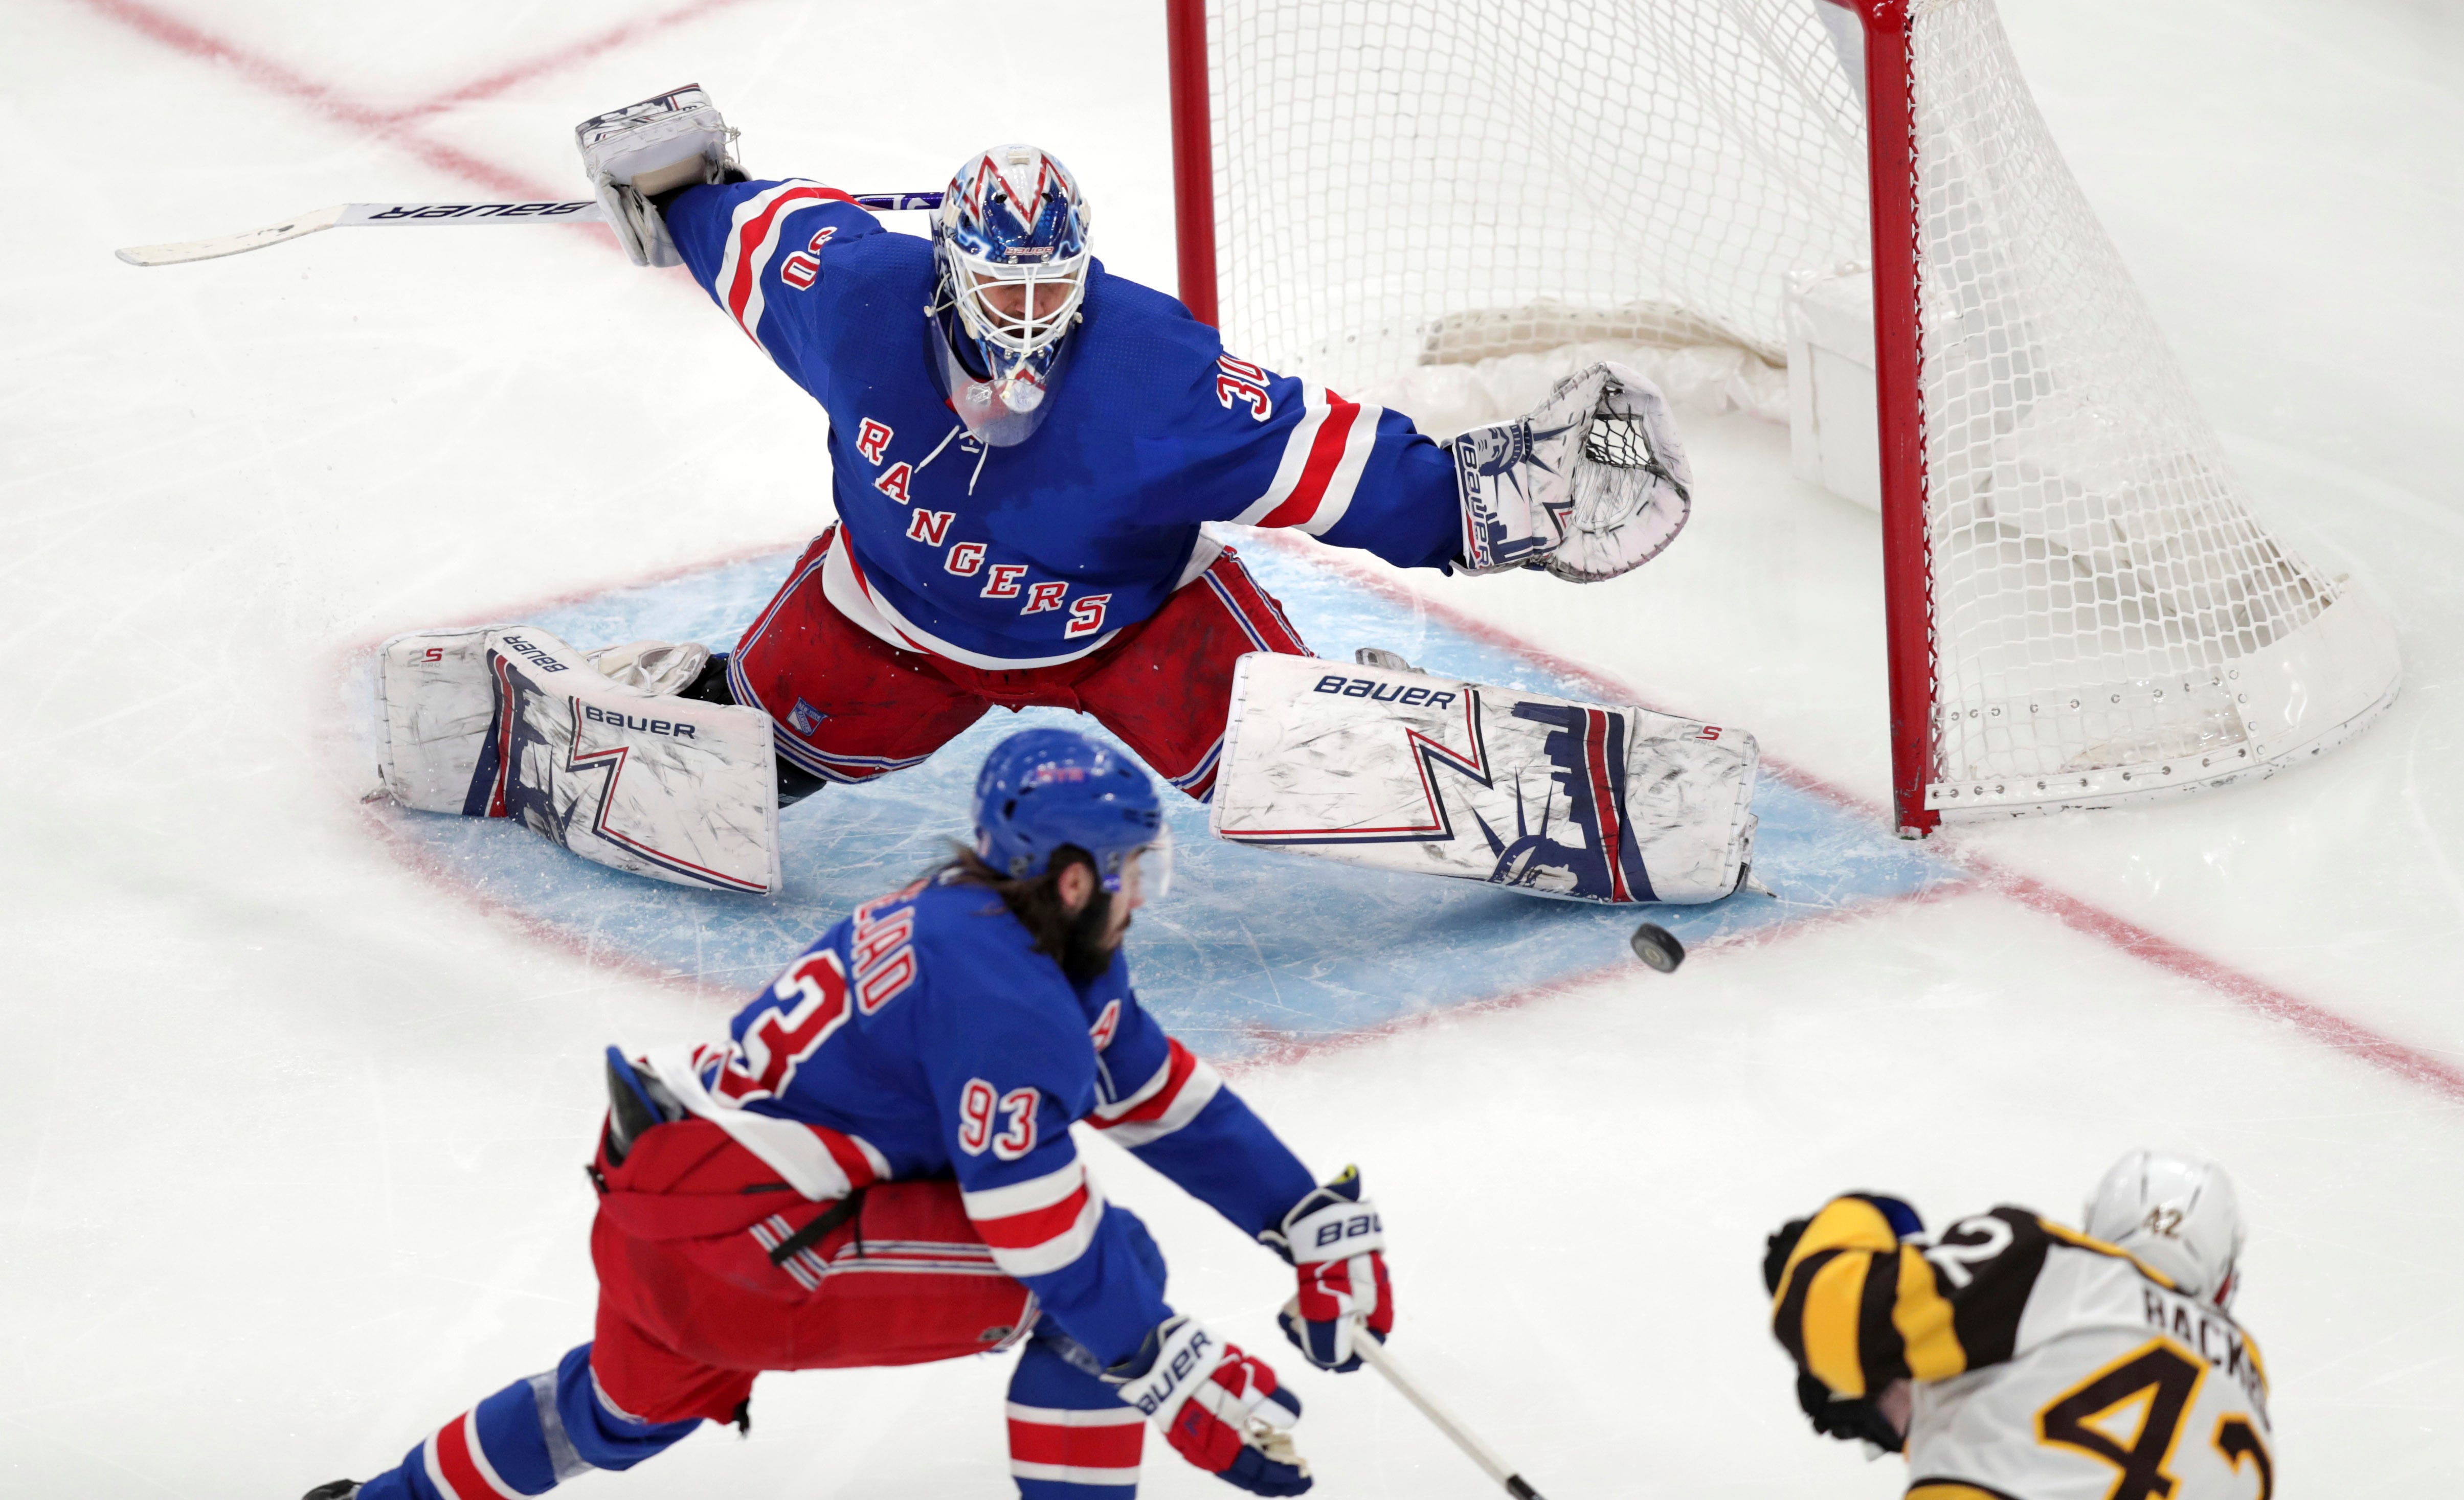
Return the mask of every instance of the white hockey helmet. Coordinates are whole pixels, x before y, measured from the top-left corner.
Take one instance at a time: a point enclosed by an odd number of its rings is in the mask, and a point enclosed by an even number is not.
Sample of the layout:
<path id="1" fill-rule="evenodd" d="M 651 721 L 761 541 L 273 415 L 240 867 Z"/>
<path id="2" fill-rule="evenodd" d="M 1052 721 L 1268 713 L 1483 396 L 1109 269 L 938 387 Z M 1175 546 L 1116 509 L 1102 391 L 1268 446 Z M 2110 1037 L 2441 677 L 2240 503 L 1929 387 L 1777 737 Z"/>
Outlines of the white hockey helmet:
<path id="1" fill-rule="evenodd" d="M 2129 1152 L 2105 1173 L 2085 1206 L 2084 1232 L 2125 1250 L 2171 1280 L 2179 1291 L 2228 1309 L 2238 1288 L 2237 1261 L 2246 1234 L 2233 1182 L 2220 1165 L 2202 1160 L 2142 1149 Z"/>

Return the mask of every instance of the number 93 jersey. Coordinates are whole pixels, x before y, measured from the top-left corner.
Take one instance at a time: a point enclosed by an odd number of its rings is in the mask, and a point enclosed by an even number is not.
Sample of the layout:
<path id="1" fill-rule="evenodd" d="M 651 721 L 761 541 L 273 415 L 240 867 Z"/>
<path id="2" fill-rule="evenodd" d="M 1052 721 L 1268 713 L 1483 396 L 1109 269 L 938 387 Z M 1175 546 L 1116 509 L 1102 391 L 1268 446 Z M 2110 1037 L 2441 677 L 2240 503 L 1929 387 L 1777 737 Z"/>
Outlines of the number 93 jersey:
<path id="1" fill-rule="evenodd" d="M 1872 1396 L 1902 1377 L 1914 1382 L 1906 1446 L 1910 1500 L 2272 1500 L 2273 1467 L 2265 1370 L 2255 1342 L 2219 1307 L 2174 1291 L 2170 1282 L 2123 1250 L 2017 1207 L 2000 1207 L 1903 1244 L 1870 1202 L 1837 1198 L 1812 1221 L 1785 1268 L 1773 1306 L 1774 1331 L 1801 1367 L 1841 1397 Z"/>
<path id="2" fill-rule="evenodd" d="M 1047 1316 L 1107 1364 L 1128 1357 L 1170 1312 L 1159 1284 L 1080 1156 L 1072 1126 L 1084 1121 L 1256 1237 L 1315 1186 L 1306 1168 L 1208 1065 L 1169 1035 L 1137 1002 L 1125 954 L 1094 980 L 1072 981 L 990 890 L 966 883 L 920 881 L 862 905 L 828 930 L 734 1018 L 728 1046 L 696 1048 L 689 1061 L 652 1060 L 690 1110 L 718 1122 L 794 1185 L 820 1183 L 806 1196 L 827 1199 L 874 1181 L 955 1177 L 967 1214 L 999 1270 L 1035 1291 Z M 745 1117 L 785 1122 L 785 1130 L 760 1130 Z"/>

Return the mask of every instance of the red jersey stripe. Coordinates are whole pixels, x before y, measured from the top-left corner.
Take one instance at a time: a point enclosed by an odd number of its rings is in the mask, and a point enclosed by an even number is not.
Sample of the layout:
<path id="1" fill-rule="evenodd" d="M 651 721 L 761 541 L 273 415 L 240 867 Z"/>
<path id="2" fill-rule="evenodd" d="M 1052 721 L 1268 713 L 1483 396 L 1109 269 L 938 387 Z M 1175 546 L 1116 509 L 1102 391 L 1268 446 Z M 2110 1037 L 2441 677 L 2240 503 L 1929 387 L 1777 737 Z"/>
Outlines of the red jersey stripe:
<path id="1" fill-rule="evenodd" d="M 824 1126 L 808 1126 L 822 1141 L 831 1158 L 847 1175 L 851 1189 L 865 1187 L 878 1179 L 871 1161 L 855 1141 L 839 1132 Z"/>
<path id="2" fill-rule="evenodd" d="M 997 1250 L 1028 1250 L 1068 1235 L 1076 1227 L 1089 1203 L 1089 1190 L 1083 1182 L 1066 1197 L 1050 1206 L 1001 1218 L 973 1220 L 985 1244 Z"/>
<path id="3" fill-rule="evenodd" d="M 1288 499 L 1257 524 L 1267 528 L 1300 526 L 1313 517 L 1326 494 L 1326 490 L 1343 458 L 1351 427 L 1359 411 L 1358 405 L 1328 391 L 1329 413 L 1317 432 L 1301 477 Z"/>
<path id="4" fill-rule="evenodd" d="M 745 317 L 763 263 L 758 251 L 775 234 L 777 222 L 787 212 L 813 202 L 837 201 L 860 207 L 852 197 L 835 188 L 811 185 L 787 188 L 738 228 L 734 252 L 735 263 L 726 294 L 726 309 L 751 337 L 759 337 Z"/>
<path id="5" fill-rule="evenodd" d="M 1089 1121 L 1101 1130 L 1128 1123 L 1155 1120 L 1167 1112 L 1196 1069 L 1198 1059 L 1176 1038 L 1167 1038 L 1169 1050 L 1166 1078 L 1162 1086 L 1133 1108 L 1116 1117 L 1090 1116 Z"/>

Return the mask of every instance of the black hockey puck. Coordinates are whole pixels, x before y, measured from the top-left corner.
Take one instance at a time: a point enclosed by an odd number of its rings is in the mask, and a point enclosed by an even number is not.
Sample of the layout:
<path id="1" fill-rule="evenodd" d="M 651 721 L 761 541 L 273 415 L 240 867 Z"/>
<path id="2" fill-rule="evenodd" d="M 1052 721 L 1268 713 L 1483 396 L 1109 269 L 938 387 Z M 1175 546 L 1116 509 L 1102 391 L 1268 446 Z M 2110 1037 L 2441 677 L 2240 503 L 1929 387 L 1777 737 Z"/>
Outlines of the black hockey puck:
<path id="1" fill-rule="evenodd" d="M 1630 945 L 1637 957 L 1649 967 L 1663 973 L 1675 971 L 1683 961 L 1685 952 L 1677 937 L 1664 928 L 1647 922 L 1637 926 L 1630 940 Z"/>

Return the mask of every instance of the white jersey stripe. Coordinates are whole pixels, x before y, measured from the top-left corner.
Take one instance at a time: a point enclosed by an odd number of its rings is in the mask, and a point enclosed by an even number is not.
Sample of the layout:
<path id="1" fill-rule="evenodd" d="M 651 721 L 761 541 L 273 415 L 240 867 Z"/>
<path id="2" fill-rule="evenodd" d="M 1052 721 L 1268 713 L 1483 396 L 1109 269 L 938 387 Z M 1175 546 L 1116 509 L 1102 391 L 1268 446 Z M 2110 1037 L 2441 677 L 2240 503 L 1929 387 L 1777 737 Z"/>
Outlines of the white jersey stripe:
<path id="1" fill-rule="evenodd" d="M 777 1172 L 803 1196 L 817 1203 L 844 1198 L 853 1187 L 846 1172 L 814 1131 L 793 1120 L 753 1114 L 710 1094 L 699 1076 L 694 1050 L 679 1045 L 651 1054 L 648 1060 L 654 1072 L 689 1113 L 715 1123 Z"/>
<path id="2" fill-rule="evenodd" d="M 1220 1074 L 1200 1058 L 1161 1115 L 1154 1120 L 1110 1125 L 1103 1133 L 1109 1140 L 1125 1148 L 1134 1148 L 1164 1138 L 1186 1126 L 1221 1091 L 1224 1083 Z"/>
<path id="3" fill-rule="evenodd" d="M 1058 1272 L 1074 1262 L 1089 1249 L 1102 1221 L 1106 1205 L 1102 1194 L 1089 1181 L 1085 1201 L 1074 1222 L 1062 1231 L 1035 1245 L 1012 1249 L 994 1247 L 995 1263 L 1003 1273 L 1018 1279 Z"/>
<path id="4" fill-rule="evenodd" d="M 483 1480 L 495 1490 L 498 1500 L 528 1500 L 521 1492 L 502 1479 L 486 1454 L 476 1424 L 476 1409 L 474 1406 L 463 1419 L 465 1442 L 472 1462 Z"/>
<path id="5" fill-rule="evenodd" d="M 1132 1094 L 1115 1101 L 1098 1104 L 1092 1115 L 1098 1120 L 1107 1121 L 1116 1120 L 1152 1098 L 1166 1085 L 1170 1077 L 1174 1059 L 1168 1053 L 1153 1075 Z"/>
<path id="6" fill-rule="evenodd" d="M 1141 1467 L 1102 1468 L 1034 1463 L 1012 1459 L 1009 1468 L 1015 1478 L 1089 1486 L 1134 1486 L 1140 1478 Z"/>
<path id="7" fill-rule="evenodd" d="M 444 1475 L 437 1451 L 437 1436 L 432 1432 L 424 1443 L 421 1449 L 424 1469 L 431 1485 L 444 1500 L 466 1500 Z M 467 1500 L 483 1500 L 474 1496 Z"/>
<path id="8" fill-rule="evenodd" d="M 1065 1201 L 1088 1180 L 1083 1161 L 1073 1159 L 1064 1167 L 1037 1178 L 999 1187 L 962 1192 L 963 1207 L 971 1220 L 978 1221 L 1010 1217 L 1046 1207 Z"/>
<path id="9" fill-rule="evenodd" d="M 1138 1410 L 1125 1404 L 1116 1409 L 1039 1408 L 1010 1402 L 1005 1403 L 1006 1416 L 1011 1420 L 1066 1427 L 1086 1427 L 1141 1424 L 1146 1419 Z"/>
<path id="10" fill-rule="evenodd" d="M 846 193 L 808 181 L 793 180 L 756 193 L 736 207 L 715 287 L 725 308 L 750 337 L 759 342 L 759 327 L 767 303 L 762 278 L 783 234 L 787 221 L 803 208 L 823 202 L 854 202 Z"/>
<path id="11" fill-rule="evenodd" d="M 1342 519 L 1353 498 L 1357 486 L 1375 446 L 1378 423 L 1383 414 L 1382 407 L 1362 403 L 1352 418 L 1342 457 L 1312 516 L 1297 528 L 1313 536 L 1321 536 Z"/>

